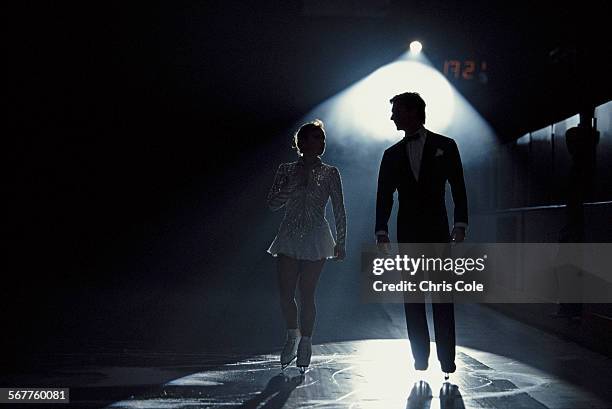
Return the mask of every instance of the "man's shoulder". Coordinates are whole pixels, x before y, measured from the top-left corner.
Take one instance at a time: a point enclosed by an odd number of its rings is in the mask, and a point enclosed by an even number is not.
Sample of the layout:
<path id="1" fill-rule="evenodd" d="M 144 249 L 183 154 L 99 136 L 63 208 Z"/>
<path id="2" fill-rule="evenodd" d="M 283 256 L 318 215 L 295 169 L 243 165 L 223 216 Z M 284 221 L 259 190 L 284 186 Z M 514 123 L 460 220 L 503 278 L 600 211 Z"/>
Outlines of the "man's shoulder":
<path id="1" fill-rule="evenodd" d="M 427 130 L 427 138 L 431 138 L 435 140 L 438 144 L 443 145 L 451 145 L 456 143 L 455 140 L 447 136 L 446 136 Z"/>
<path id="2" fill-rule="evenodd" d="M 404 140 L 403 139 L 399 141 L 387 148 L 386 148 L 384 152 L 390 154 L 401 151 L 401 148 L 404 144 Z"/>
<path id="3" fill-rule="evenodd" d="M 431 131 L 426 129 L 427 137 L 434 140 L 434 144 L 440 146 L 447 146 L 451 145 L 456 144 L 455 140 L 447 136 L 442 135 Z M 402 139 L 384 150 L 385 154 L 391 155 L 401 153 L 405 143 L 404 139 Z"/>

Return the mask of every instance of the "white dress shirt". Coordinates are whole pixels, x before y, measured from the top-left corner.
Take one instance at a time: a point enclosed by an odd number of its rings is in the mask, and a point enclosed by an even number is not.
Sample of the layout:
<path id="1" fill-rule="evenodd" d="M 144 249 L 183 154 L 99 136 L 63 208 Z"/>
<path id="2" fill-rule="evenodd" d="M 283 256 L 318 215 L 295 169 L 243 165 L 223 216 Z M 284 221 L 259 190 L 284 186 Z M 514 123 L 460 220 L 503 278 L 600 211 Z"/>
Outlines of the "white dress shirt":
<path id="1" fill-rule="evenodd" d="M 425 128 L 422 125 L 415 133 L 407 137 L 406 150 L 409 158 L 412 171 L 415 178 L 418 182 L 420 168 L 422 157 L 423 150 L 425 143 L 427 135 Z M 413 139 L 415 134 L 419 136 L 415 139 Z"/>

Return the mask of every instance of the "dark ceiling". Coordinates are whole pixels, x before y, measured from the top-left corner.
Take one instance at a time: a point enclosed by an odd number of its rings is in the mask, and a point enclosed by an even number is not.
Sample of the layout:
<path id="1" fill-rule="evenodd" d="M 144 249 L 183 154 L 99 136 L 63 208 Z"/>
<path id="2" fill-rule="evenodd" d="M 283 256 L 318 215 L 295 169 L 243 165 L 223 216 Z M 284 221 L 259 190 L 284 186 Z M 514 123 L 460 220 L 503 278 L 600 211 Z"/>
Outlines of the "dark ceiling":
<path id="1" fill-rule="evenodd" d="M 228 132 L 240 132 L 256 123 L 281 130 L 319 103 L 401 54 L 411 39 L 418 38 L 425 44 L 425 53 L 440 70 L 447 59 L 486 61 L 488 82 L 455 81 L 455 85 L 503 137 L 509 138 L 577 112 L 582 100 L 594 105 L 612 98 L 608 9 L 604 3 L 519 2 L 367 1 L 229 1 L 173 2 L 152 5 L 102 2 L 21 3 L 10 13 L 10 65 L 15 69 L 9 83 L 16 88 L 12 106 L 18 126 L 28 129 L 113 129 L 119 127 L 157 129 L 161 127 L 192 129 L 207 126 L 223 127 Z"/>

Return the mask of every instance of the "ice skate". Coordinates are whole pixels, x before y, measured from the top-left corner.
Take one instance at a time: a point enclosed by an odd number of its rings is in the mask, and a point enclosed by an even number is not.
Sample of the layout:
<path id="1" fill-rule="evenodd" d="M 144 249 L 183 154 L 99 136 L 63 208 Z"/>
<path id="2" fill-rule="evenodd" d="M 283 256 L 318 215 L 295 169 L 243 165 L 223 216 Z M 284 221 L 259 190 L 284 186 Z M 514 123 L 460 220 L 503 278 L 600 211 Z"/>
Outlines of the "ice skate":
<path id="1" fill-rule="evenodd" d="M 298 329 L 289 329 L 287 333 L 286 341 L 280 357 L 281 369 L 283 370 L 290 365 L 297 356 L 297 352 L 298 344 L 300 340 L 300 334 Z"/>
<path id="2" fill-rule="evenodd" d="M 300 369 L 300 373 L 304 374 L 309 365 L 311 360 L 312 350 L 312 345 L 310 337 L 302 337 L 299 343 L 297 354 L 297 359 L 296 366 Z"/>

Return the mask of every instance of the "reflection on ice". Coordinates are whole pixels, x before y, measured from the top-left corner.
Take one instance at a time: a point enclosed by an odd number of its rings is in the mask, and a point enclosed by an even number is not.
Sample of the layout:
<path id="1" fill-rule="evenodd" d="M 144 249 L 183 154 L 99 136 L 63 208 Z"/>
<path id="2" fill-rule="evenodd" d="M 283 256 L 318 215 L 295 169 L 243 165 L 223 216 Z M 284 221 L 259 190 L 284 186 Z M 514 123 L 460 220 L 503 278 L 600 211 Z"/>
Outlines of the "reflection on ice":
<path id="1" fill-rule="evenodd" d="M 367 340 L 325 344 L 313 346 L 313 358 L 309 370 L 302 376 L 294 365 L 281 372 L 277 354 L 262 355 L 215 366 L 210 369 L 167 382 L 159 395 L 126 400 L 114 403 L 111 408 L 218 408 L 232 406 L 244 408 L 432 408 L 464 408 L 466 403 L 473 407 L 493 408 L 503 401 L 504 407 L 543 407 L 530 395 L 545 390 L 552 378 L 522 363 L 490 354 L 497 368 L 489 367 L 476 358 L 483 359 L 488 353 L 458 346 L 457 352 L 457 372 L 451 375 L 450 382 L 445 382 L 434 352 L 426 371 L 414 371 L 408 341 L 403 339 L 389 340 Z"/>

